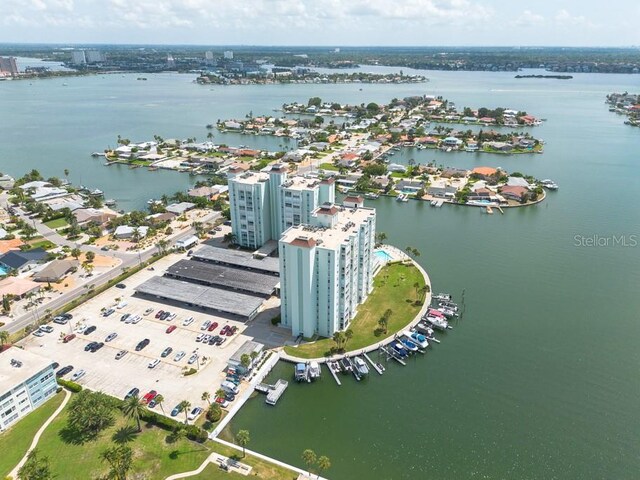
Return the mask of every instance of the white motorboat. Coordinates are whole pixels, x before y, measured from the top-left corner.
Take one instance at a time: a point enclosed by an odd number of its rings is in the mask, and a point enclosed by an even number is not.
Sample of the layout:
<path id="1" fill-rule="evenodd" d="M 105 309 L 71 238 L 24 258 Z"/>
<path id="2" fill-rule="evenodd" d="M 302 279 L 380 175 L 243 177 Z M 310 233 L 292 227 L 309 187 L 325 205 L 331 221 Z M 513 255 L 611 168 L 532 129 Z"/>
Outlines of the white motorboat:
<path id="1" fill-rule="evenodd" d="M 315 380 L 315 379 L 320 377 L 321 375 L 321 368 L 318 362 L 312 361 L 314 362 L 310 362 L 309 367 L 309 376 L 311 380 Z"/>
<path id="2" fill-rule="evenodd" d="M 404 331 L 402 334 L 410 340 L 420 348 L 425 350 L 428 346 L 428 340 L 426 336 L 417 332 Z"/>
<path id="3" fill-rule="evenodd" d="M 366 363 L 360 356 L 356 356 L 353 360 L 353 363 L 358 373 L 362 376 L 368 375 L 369 373 L 369 369 Z"/>
<path id="4" fill-rule="evenodd" d="M 429 323 L 435 328 L 441 330 L 445 330 L 449 328 L 449 325 L 446 319 L 437 316 L 427 315 L 428 316 L 424 319 Z"/>
<path id="5" fill-rule="evenodd" d="M 448 302 L 452 300 L 452 295 L 447 293 L 440 293 L 438 294 L 433 296 L 434 301 L 435 300 L 442 301 L 446 301 Z"/>

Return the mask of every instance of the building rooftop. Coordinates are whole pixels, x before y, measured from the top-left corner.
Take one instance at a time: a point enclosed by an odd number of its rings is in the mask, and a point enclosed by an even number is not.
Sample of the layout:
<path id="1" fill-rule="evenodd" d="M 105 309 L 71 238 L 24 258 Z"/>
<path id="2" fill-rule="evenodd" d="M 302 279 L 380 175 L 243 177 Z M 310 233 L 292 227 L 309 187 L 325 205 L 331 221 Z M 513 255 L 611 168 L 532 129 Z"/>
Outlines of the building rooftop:
<path id="1" fill-rule="evenodd" d="M 253 352 L 259 352 L 263 349 L 264 345 L 260 343 L 250 340 L 248 340 L 243 343 L 229 359 L 229 363 L 235 363 L 240 364 L 243 355 L 249 355 Z"/>
<path id="2" fill-rule="evenodd" d="M 251 253 L 235 250 L 204 245 L 193 253 L 192 258 L 217 263 L 224 264 L 261 272 L 278 275 L 279 273 L 279 262 L 277 258 L 270 257 L 260 258 L 255 258 Z"/>
<path id="3" fill-rule="evenodd" d="M 51 365 L 52 361 L 44 357 L 16 347 L 11 347 L 0 354 L 0 394 L 3 394 L 29 379 Z"/>
<path id="4" fill-rule="evenodd" d="M 256 184 L 261 182 L 265 182 L 269 180 L 269 175 L 263 172 L 259 172 L 247 171 L 236 176 L 229 180 L 236 183 L 250 184 Z"/>
<path id="5" fill-rule="evenodd" d="M 352 235 L 358 231 L 358 226 L 370 217 L 375 215 L 375 209 L 369 208 L 348 208 L 336 206 L 337 212 L 336 211 L 337 220 L 331 228 L 305 225 L 300 225 L 292 227 L 285 231 L 281 238 L 281 242 L 287 243 L 296 246 L 324 248 L 335 249 Z M 318 208 L 316 212 L 321 211 Z"/>
<path id="6" fill-rule="evenodd" d="M 168 268 L 166 274 L 171 277 L 194 281 L 203 284 L 241 291 L 252 295 L 257 294 L 263 296 L 268 296 L 272 294 L 279 282 L 279 278 L 272 275 L 248 271 L 243 269 L 235 268 L 223 265 L 194 260 L 181 260 Z"/>
<path id="7" fill-rule="evenodd" d="M 291 190 L 309 190 L 313 189 L 318 188 L 321 182 L 316 178 L 307 178 L 300 176 L 295 176 L 293 177 L 289 177 L 286 182 L 282 183 L 282 187 Z"/>
<path id="8" fill-rule="evenodd" d="M 196 284 L 189 282 L 166 277 L 155 276 L 135 288 L 136 292 L 169 300 L 186 303 L 194 306 L 206 308 L 243 317 L 248 318 L 262 305 L 263 299 L 258 297 L 218 288 Z"/>

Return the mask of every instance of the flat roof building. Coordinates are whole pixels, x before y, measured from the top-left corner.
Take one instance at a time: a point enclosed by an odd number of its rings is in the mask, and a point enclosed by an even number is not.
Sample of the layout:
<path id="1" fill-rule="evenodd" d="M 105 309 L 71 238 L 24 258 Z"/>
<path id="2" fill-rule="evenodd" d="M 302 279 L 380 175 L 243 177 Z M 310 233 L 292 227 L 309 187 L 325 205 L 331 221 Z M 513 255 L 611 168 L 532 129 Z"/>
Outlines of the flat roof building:
<path id="1" fill-rule="evenodd" d="M 192 258 L 197 260 L 219 264 L 261 273 L 265 273 L 276 276 L 279 276 L 279 263 L 277 258 L 269 257 L 254 257 L 252 254 L 241 251 L 204 245 L 192 254 Z"/>
<path id="2" fill-rule="evenodd" d="M 281 312 L 282 326 L 291 327 L 293 336 L 302 335 L 311 338 L 315 333 L 329 338 L 337 331 L 346 329 L 356 313 L 358 305 L 364 301 L 372 289 L 373 281 L 373 250 L 375 242 L 375 210 L 368 208 L 348 208 L 327 203 L 314 210 L 311 224 L 292 227 L 285 231 L 279 241 L 279 253 L 281 284 Z"/>
<path id="3" fill-rule="evenodd" d="M 51 360 L 36 354 L 12 346 L 0 354 L 0 431 L 4 431 L 30 412 L 38 407 L 55 394 L 57 388 L 57 384 Z"/>

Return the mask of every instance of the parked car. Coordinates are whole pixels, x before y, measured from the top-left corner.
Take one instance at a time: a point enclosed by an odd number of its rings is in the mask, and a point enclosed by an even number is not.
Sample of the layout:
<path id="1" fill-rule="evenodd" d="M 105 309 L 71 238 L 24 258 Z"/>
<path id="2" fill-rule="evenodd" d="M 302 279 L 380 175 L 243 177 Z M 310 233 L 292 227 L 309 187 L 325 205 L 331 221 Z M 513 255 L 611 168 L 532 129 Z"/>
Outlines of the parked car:
<path id="1" fill-rule="evenodd" d="M 67 335 L 63 338 L 63 343 L 67 343 L 76 338 L 76 334 L 72 333 Z"/>
<path id="2" fill-rule="evenodd" d="M 186 352 L 184 351 L 179 351 L 174 357 L 174 362 L 177 362 L 181 360 L 186 354 Z"/>
<path id="3" fill-rule="evenodd" d="M 57 316 L 53 318 L 53 323 L 63 325 L 67 324 L 69 320 L 61 316 Z"/>
<path id="4" fill-rule="evenodd" d="M 126 287 L 127 286 L 123 283 L 119 283 L 115 285 L 115 287 L 121 289 L 125 289 Z"/>
<path id="5" fill-rule="evenodd" d="M 116 305 L 116 309 L 120 310 L 124 308 L 128 305 L 128 302 L 124 301 L 122 301 Z"/>
<path id="6" fill-rule="evenodd" d="M 151 369 L 155 368 L 160 362 L 160 360 L 159 359 L 155 359 L 148 363 L 148 368 Z"/>
<path id="7" fill-rule="evenodd" d="M 135 351 L 140 351 L 146 347 L 148 344 L 149 346 L 150 340 L 148 339 L 144 339 L 138 343 L 135 348 Z"/>
<path id="8" fill-rule="evenodd" d="M 72 375 L 71 380 L 75 382 L 76 381 L 83 377 L 86 373 L 87 372 L 83 369 L 81 369 Z"/>
<path id="9" fill-rule="evenodd" d="M 136 396 L 136 397 L 138 396 L 140 391 L 139 389 L 134 387 L 125 395 L 124 399 L 126 400 L 129 398 Z"/>
<path id="10" fill-rule="evenodd" d="M 133 322 L 134 317 L 133 316 L 129 314 L 124 322 L 126 324 L 132 324 Z"/>
<path id="11" fill-rule="evenodd" d="M 130 313 L 126 313 L 121 316 L 120 321 L 126 321 L 130 316 L 131 318 L 131 314 Z"/>
<path id="12" fill-rule="evenodd" d="M 193 323 L 194 321 L 193 317 L 189 317 L 184 320 L 183 320 L 182 324 L 183 326 L 187 326 Z"/>
<path id="13" fill-rule="evenodd" d="M 79 324 L 74 330 L 75 333 L 77 334 L 81 334 L 85 332 L 88 327 L 88 326 L 84 324 Z"/>
<path id="14" fill-rule="evenodd" d="M 216 322 L 212 322 L 208 328 L 209 333 L 210 332 L 212 332 L 218 327 L 218 323 Z"/>
<path id="15" fill-rule="evenodd" d="M 189 421 L 190 420 L 192 421 L 194 420 L 202 413 L 203 409 L 200 407 L 194 407 L 189 413 L 187 417 Z"/>
<path id="16" fill-rule="evenodd" d="M 74 367 L 71 365 L 69 365 L 62 368 L 56 372 L 56 377 L 62 377 L 72 371 Z"/>
<path id="17" fill-rule="evenodd" d="M 210 327 L 211 323 L 211 321 L 207 320 L 202 324 L 200 329 L 204 331 L 205 330 L 206 330 Z"/>
<path id="18" fill-rule="evenodd" d="M 177 416 L 182 410 L 181 409 L 181 405 L 179 404 L 172 409 L 170 415 L 173 417 Z"/>
<path id="19" fill-rule="evenodd" d="M 39 329 L 38 329 L 33 332 L 33 335 L 37 337 L 41 337 L 45 335 L 45 334 L 46 333 Z"/>
<path id="20" fill-rule="evenodd" d="M 59 367 L 59 363 L 57 362 L 53 362 L 52 365 L 51 365 L 54 370 L 58 368 Z"/>
<path id="21" fill-rule="evenodd" d="M 177 329 L 176 325 L 171 325 L 166 329 L 166 333 L 168 334 L 172 332 Z"/>
<path id="22" fill-rule="evenodd" d="M 164 313 L 164 311 L 162 310 L 160 310 L 156 313 L 155 317 L 156 319 L 160 319 L 160 318 Z"/>
<path id="23" fill-rule="evenodd" d="M 158 392 L 154 390 L 152 390 L 145 394 L 142 400 L 146 405 L 158 395 Z"/>
<path id="24" fill-rule="evenodd" d="M 124 357 L 128 352 L 127 350 L 121 350 L 115 355 L 115 359 L 118 360 Z"/>
<path id="25" fill-rule="evenodd" d="M 178 314 L 172 313 L 167 317 L 168 322 L 169 321 L 171 321 L 175 319 L 177 315 Z"/>
<path id="26" fill-rule="evenodd" d="M 218 336 L 217 335 L 215 336 L 211 336 L 211 337 L 208 342 L 208 344 L 212 346 L 216 344 Z"/>
<path id="27" fill-rule="evenodd" d="M 203 339 L 205 335 L 201 333 L 197 335 L 195 341 L 198 342 L 202 342 Z"/>
<path id="28" fill-rule="evenodd" d="M 150 307 L 151 308 L 147 308 L 144 312 L 144 314 L 145 316 L 151 314 L 154 310 L 154 309 Z"/>
<path id="29" fill-rule="evenodd" d="M 142 320 L 142 316 L 138 315 L 136 315 L 131 318 L 131 322 L 132 324 L 136 324 L 140 322 Z"/>
<path id="30" fill-rule="evenodd" d="M 90 326 L 86 328 L 87 329 L 83 331 L 84 335 L 88 335 L 95 331 L 98 328 L 95 326 Z"/>
<path id="31" fill-rule="evenodd" d="M 104 317 L 107 317 L 115 313 L 115 310 L 112 308 L 108 308 L 110 309 L 105 310 L 103 314 Z"/>
<path id="32" fill-rule="evenodd" d="M 228 340 L 224 337 L 221 337 L 219 335 L 216 344 L 216 345 L 220 346 L 226 342 L 224 341 Z"/>
<path id="33" fill-rule="evenodd" d="M 118 334 L 115 332 L 114 332 L 110 334 L 105 338 L 105 342 L 109 342 L 116 338 Z"/>
<path id="34" fill-rule="evenodd" d="M 94 341 L 87 344 L 84 349 L 85 351 L 89 351 L 93 350 L 94 346 L 97 345 L 97 342 Z"/>
<path id="35" fill-rule="evenodd" d="M 202 340 L 202 344 L 203 343 L 207 344 L 210 340 L 212 337 L 211 335 L 207 334 L 205 334 Z"/>
<path id="36" fill-rule="evenodd" d="M 172 347 L 167 347 L 162 351 L 161 356 L 163 358 L 165 358 L 172 353 L 173 350 Z"/>
<path id="37" fill-rule="evenodd" d="M 92 353 L 94 353 L 101 349 L 104 345 L 104 343 L 103 342 L 99 342 L 95 344 L 91 350 Z"/>
<path id="38" fill-rule="evenodd" d="M 216 403 L 220 405 L 221 407 L 226 408 L 229 404 L 229 402 L 223 398 L 221 397 L 216 397 L 215 402 Z"/>
<path id="39" fill-rule="evenodd" d="M 225 400 L 227 400 L 229 402 L 233 402 L 235 399 L 235 395 L 229 392 L 225 392 Z"/>
<path id="40" fill-rule="evenodd" d="M 188 360 L 188 364 L 192 364 L 195 363 L 198 358 L 198 354 L 197 353 L 193 353 Z"/>
<path id="41" fill-rule="evenodd" d="M 227 332 L 229 327 L 227 326 L 229 325 L 224 325 L 219 333 L 221 334 L 219 335 L 226 335 Z"/>

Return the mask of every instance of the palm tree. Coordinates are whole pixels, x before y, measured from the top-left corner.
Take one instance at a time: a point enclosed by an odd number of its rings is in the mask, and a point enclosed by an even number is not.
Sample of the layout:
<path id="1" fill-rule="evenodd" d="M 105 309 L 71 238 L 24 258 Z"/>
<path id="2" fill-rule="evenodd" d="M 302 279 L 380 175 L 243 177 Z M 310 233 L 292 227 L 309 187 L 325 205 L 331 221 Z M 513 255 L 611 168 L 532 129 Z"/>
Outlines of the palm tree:
<path id="1" fill-rule="evenodd" d="M 242 447 L 243 451 L 243 457 L 245 457 L 245 449 L 250 440 L 250 435 L 248 430 L 241 430 L 237 433 L 236 438 L 236 442 Z"/>
<path id="2" fill-rule="evenodd" d="M 319 472 L 318 477 L 323 471 L 327 470 L 331 467 L 331 463 L 329 457 L 323 455 L 319 457 L 317 461 L 317 465 Z"/>
<path id="3" fill-rule="evenodd" d="M 188 424 L 188 413 L 191 407 L 191 403 L 186 400 L 184 400 L 179 403 L 178 408 L 180 412 L 184 412 L 185 416 L 185 423 Z"/>
<path id="4" fill-rule="evenodd" d="M 345 347 L 348 342 L 353 336 L 353 332 L 351 329 L 347 329 L 345 332 Z"/>
<path id="5" fill-rule="evenodd" d="M 344 333 L 339 331 L 338 331 L 336 332 L 335 332 L 332 338 L 333 340 L 336 344 L 337 348 L 339 351 L 343 350 L 344 338 Z"/>
<path id="6" fill-rule="evenodd" d="M 140 420 L 142 416 L 146 410 L 146 404 L 136 395 L 128 398 L 125 402 L 122 408 L 123 413 L 127 418 L 135 420 L 137 424 L 138 432 L 141 432 L 141 424 Z"/>
<path id="7" fill-rule="evenodd" d="M 8 344 L 9 336 L 9 332 L 8 332 L 4 330 L 0 331 L 0 350 L 1 352 L 4 348 L 4 346 L 7 342 Z"/>
<path id="8" fill-rule="evenodd" d="M 302 458 L 303 462 L 307 465 L 307 468 L 309 476 L 311 476 L 311 466 L 315 463 L 316 463 L 317 458 L 316 454 L 313 450 L 309 449 L 305 449 L 302 454 Z"/>
<path id="9" fill-rule="evenodd" d="M 163 407 L 164 398 L 163 395 L 159 394 L 157 394 L 154 398 L 155 403 L 159 406 L 163 414 L 165 414 Z"/>
<path id="10" fill-rule="evenodd" d="M 207 391 L 204 391 L 201 397 L 202 400 L 207 402 L 209 406 L 211 405 L 210 398 L 211 398 L 211 394 Z"/>
<path id="11" fill-rule="evenodd" d="M 220 388 L 215 392 L 216 398 L 222 398 L 224 399 L 226 395 L 226 393 L 224 389 Z"/>

